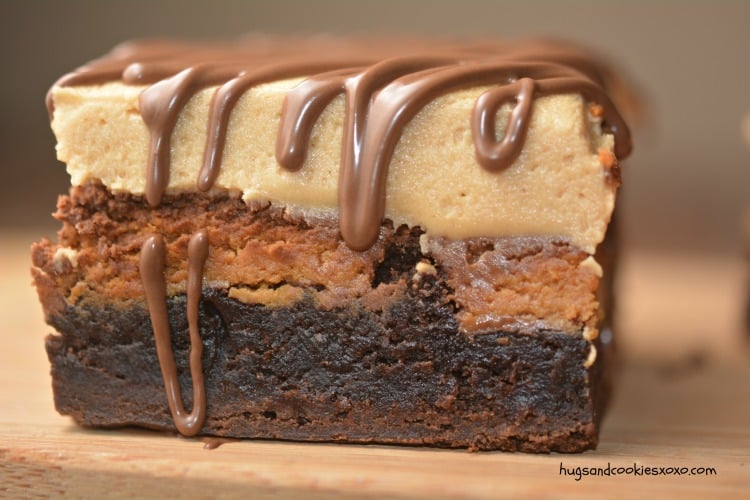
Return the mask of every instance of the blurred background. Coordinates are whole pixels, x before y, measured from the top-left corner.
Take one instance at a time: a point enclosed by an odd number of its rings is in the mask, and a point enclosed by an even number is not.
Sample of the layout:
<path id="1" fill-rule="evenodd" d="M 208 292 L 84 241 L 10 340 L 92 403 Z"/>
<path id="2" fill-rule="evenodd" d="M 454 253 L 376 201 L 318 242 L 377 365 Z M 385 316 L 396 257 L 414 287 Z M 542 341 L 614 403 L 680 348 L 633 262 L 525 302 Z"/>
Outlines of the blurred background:
<path id="1" fill-rule="evenodd" d="M 123 40 L 136 37 L 173 36 L 196 38 L 233 37 L 251 31 L 279 33 L 350 32 L 420 33 L 449 36 L 492 35 L 499 37 L 553 35 L 583 42 L 609 57 L 636 85 L 644 100 L 648 119 L 635 130 L 636 152 L 625 162 L 621 209 L 626 248 L 736 255 L 741 251 L 742 208 L 750 203 L 750 151 L 742 141 L 741 122 L 750 109 L 750 1 L 697 2 L 505 1 L 427 1 L 383 0 L 368 2 L 331 0 L 254 2 L 221 0 L 149 1 L 17 1 L 1 0 L 0 5 L 0 173 L 0 236 L 21 231 L 37 236 L 54 234 L 58 224 L 48 215 L 54 210 L 56 195 L 67 190 L 68 178 L 63 165 L 57 162 L 44 103 L 45 92 L 56 78 L 106 51 Z"/>

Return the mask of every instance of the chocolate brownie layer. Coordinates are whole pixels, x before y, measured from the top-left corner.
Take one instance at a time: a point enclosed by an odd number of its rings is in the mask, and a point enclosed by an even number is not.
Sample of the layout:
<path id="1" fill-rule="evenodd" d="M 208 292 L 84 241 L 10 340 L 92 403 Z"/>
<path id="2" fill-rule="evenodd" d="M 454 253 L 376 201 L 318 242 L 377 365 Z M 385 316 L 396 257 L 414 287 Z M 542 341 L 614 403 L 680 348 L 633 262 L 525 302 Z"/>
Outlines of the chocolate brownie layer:
<path id="1" fill-rule="evenodd" d="M 200 434 L 248 438 L 416 444 L 539 452 L 574 452 L 596 447 L 597 426 L 605 402 L 601 361 L 587 370 L 591 344 L 579 335 L 540 330 L 526 335 L 497 331 L 470 336 L 459 332 L 453 307 L 445 298 L 451 293 L 429 276 L 409 291 L 383 315 L 360 308 L 322 310 L 309 300 L 274 309 L 242 303 L 214 290 L 203 290 L 200 318 L 208 414 Z M 109 427 L 131 425 L 167 430 L 175 429 L 166 400 L 147 310 L 140 305 L 122 309 L 109 307 L 69 306 L 49 319 L 60 334 L 47 337 L 57 410 L 84 425 Z M 173 347 L 187 408 L 191 407 L 185 296 L 174 296 L 168 302 Z"/>
<path id="2" fill-rule="evenodd" d="M 133 425 L 169 430 L 176 428 L 167 403 L 139 263 L 143 241 L 155 230 L 165 236 L 169 330 L 186 408 L 192 407 L 187 311 L 185 290 L 188 235 L 205 227 L 211 249 L 204 273 L 199 322 L 206 393 L 206 419 L 198 433 L 218 436 L 279 438 L 320 441 L 375 442 L 532 451 L 578 451 L 594 447 L 609 382 L 603 369 L 608 360 L 597 335 L 603 318 L 597 292 L 609 288 L 587 254 L 562 241 L 545 238 L 474 238 L 466 240 L 425 240 L 420 229 L 383 225 L 378 243 L 366 252 L 351 251 L 337 236 L 336 221 L 294 215 L 269 205 L 248 206 L 232 193 L 167 196 L 159 209 L 149 209 L 140 195 L 112 194 L 99 183 L 89 183 L 61 198 L 56 216 L 63 221 L 58 244 L 46 241 L 33 246 L 35 280 L 48 321 L 59 333 L 47 338 L 57 409 L 87 426 Z"/>

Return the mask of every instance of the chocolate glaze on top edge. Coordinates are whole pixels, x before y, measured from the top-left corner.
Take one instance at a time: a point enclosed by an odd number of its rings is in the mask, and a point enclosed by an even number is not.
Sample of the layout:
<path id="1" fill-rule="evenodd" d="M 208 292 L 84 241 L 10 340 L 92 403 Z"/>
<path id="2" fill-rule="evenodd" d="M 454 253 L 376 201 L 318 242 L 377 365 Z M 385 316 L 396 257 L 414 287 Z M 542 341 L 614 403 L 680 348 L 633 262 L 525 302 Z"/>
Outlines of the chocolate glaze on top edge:
<path id="1" fill-rule="evenodd" d="M 284 169 L 298 170 L 304 161 L 311 130 L 327 105 L 338 95 L 345 94 L 346 108 L 339 185 L 340 230 L 345 241 L 354 250 L 365 250 L 375 242 L 385 210 L 385 185 L 391 156 L 406 124 L 429 102 L 445 93 L 480 86 L 493 86 L 477 99 L 471 118 L 477 160 L 486 170 L 499 171 L 509 166 L 522 151 L 535 97 L 553 94 L 577 93 L 602 107 L 605 125 L 615 136 L 615 154 L 621 159 L 629 154 L 632 146 L 627 126 L 602 88 L 611 75 L 591 56 L 574 47 L 556 42 L 537 41 L 513 44 L 492 41 L 444 42 L 433 40 L 338 39 L 334 37 L 284 38 L 258 36 L 232 43 L 186 43 L 158 40 L 125 43 L 104 56 L 61 78 L 55 86 L 81 86 L 120 80 L 129 84 L 149 85 L 140 96 L 141 114 L 150 131 L 150 138 L 145 197 L 152 206 L 158 205 L 169 181 L 170 139 L 180 112 L 193 95 L 205 88 L 218 85 L 211 102 L 204 161 L 197 179 L 199 190 L 209 190 L 218 176 L 230 115 L 239 98 L 253 86 L 285 78 L 306 77 L 285 97 L 277 143 L 277 160 Z M 514 105 L 504 137 L 496 140 L 495 119 L 498 109 L 507 102 Z M 50 92 L 46 101 L 51 115 L 54 106 Z"/>

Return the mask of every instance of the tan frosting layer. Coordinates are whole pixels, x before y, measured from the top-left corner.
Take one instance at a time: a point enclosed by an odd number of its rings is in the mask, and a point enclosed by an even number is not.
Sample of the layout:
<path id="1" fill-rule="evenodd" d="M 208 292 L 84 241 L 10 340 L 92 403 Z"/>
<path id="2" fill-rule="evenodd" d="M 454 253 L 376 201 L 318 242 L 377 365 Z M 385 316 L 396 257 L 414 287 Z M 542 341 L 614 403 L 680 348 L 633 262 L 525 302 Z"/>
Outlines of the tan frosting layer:
<path id="1" fill-rule="evenodd" d="M 430 235 L 463 238 L 477 236 L 560 235 L 591 254 L 602 239 L 613 208 L 617 184 L 610 170 L 613 157 L 613 136 L 601 133 L 599 117 L 593 116 L 581 96 L 558 95 L 536 98 L 523 153 L 508 169 L 495 173 L 485 171 L 477 162 L 471 138 L 470 114 L 475 101 L 487 86 L 444 95 L 427 105 L 406 127 L 391 161 L 387 181 L 386 216 L 396 222 L 422 226 Z M 240 190 L 246 201 L 268 200 L 309 210 L 334 211 L 337 205 L 337 187 L 344 114 L 344 97 L 335 98 L 314 127 L 306 162 L 297 173 L 282 169 L 274 158 L 281 107 L 286 93 L 301 80 L 295 79 L 260 85 L 247 92 L 240 100 L 231 117 L 221 171 L 213 189 Z M 143 88 L 115 82 L 94 86 L 54 87 L 53 94 L 55 108 L 52 126 L 58 140 L 58 158 L 66 164 L 74 186 L 91 179 L 100 179 L 109 189 L 144 194 L 149 132 L 139 113 L 139 96 Z M 191 99 L 180 116 L 172 138 L 170 183 L 167 192 L 194 191 L 204 149 L 209 105 L 214 88 L 206 88 Z M 508 113 L 508 108 L 497 116 L 498 135 L 503 135 Z"/>

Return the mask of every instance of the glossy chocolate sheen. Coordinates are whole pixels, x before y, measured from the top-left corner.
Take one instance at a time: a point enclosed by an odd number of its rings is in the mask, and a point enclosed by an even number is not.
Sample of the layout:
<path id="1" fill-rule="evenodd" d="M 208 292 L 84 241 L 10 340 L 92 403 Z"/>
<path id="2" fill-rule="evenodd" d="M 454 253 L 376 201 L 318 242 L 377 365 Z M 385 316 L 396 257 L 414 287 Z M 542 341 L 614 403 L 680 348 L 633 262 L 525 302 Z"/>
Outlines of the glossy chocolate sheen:
<path id="1" fill-rule="evenodd" d="M 189 325 L 190 347 L 190 366 L 193 390 L 193 410 L 188 414 L 183 404 L 174 356 L 171 345 L 171 337 L 167 307 L 167 294 L 164 272 L 166 257 L 164 241 L 160 234 L 149 237 L 143 245 L 141 252 L 140 271 L 146 295 L 150 317 L 156 343 L 156 348 L 170 410 L 176 427 L 183 435 L 192 436 L 199 432 L 206 418 L 206 392 L 201 361 L 203 347 L 199 327 L 199 306 L 203 277 L 203 268 L 209 252 L 208 240 L 205 231 L 198 231 L 190 239 L 188 250 L 187 317 Z"/>
<path id="2" fill-rule="evenodd" d="M 91 85 L 120 80 L 132 85 L 147 85 L 140 98 L 140 113 L 150 132 L 146 195 L 151 206 L 158 205 L 169 182 L 170 139 L 180 112 L 193 95 L 206 87 L 217 86 L 210 107 L 203 167 L 196 173 L 198 189 L 209 190 L 218 176 L 230 115 L 241 96 L 254 86 L 282 79 L 305 77 L 303 81 L 287 94 L 282 111 L 276 154 L 280 166 L 294 171 L 302 167 L 312 127 L 333 98 L 344 93 L 346 106 L 339 185 L 340 233 L 352 249 L 365 250 L 375 242 L 385 210 L 385 186 L 390 159 L 406 125 L 421 109 L 437 97 L 453 91 L 482 86 L 492 87 L 477 99 L 471 119 L 477 162 L 490 171 L 500 171 L 513 163 L 523 148 L 535 96 L 576 93 L 602 107 L 605 126 L 615 135 L 615 153 L 619 159 L 628 155 L 631 149 L 629 130 L 602 87 L 611 76 L 593 57 L 577 48 L 554 42 L 503 43 L 491 41 L 452 42 L 426 40 L 342 39 L 332 37 L 298 38 L 253 37 L 233 43 L 194 44 L 164 41 L 147 41 L 124 44 L 107 55 L 58 80 L 56 86 Z M 497 111 L 506 103 L 513 106 L 505 135 L 497 139 L 495 127 Z M 50 93 L 47 103 L 51 114 L 54 106 Z"/>

